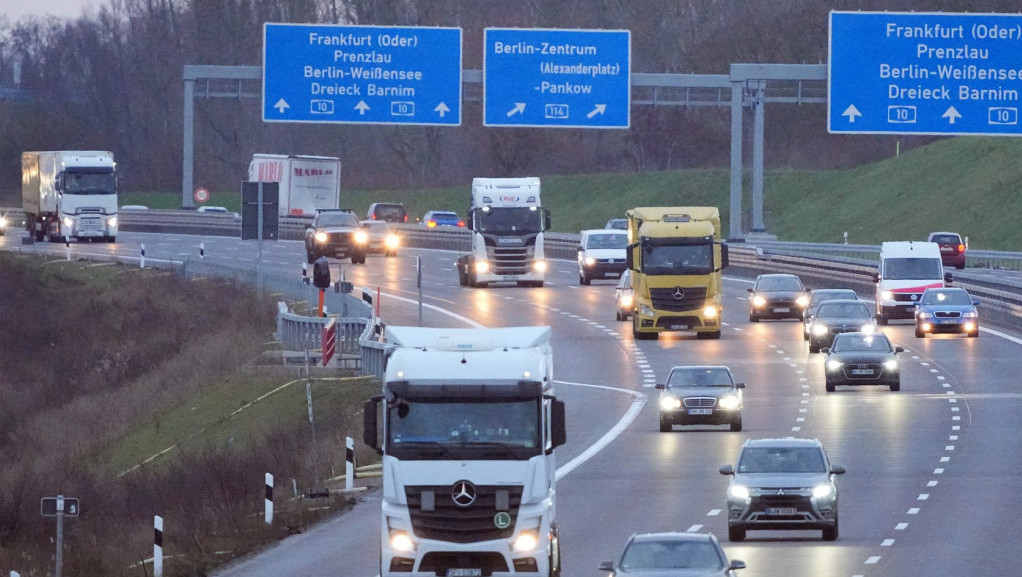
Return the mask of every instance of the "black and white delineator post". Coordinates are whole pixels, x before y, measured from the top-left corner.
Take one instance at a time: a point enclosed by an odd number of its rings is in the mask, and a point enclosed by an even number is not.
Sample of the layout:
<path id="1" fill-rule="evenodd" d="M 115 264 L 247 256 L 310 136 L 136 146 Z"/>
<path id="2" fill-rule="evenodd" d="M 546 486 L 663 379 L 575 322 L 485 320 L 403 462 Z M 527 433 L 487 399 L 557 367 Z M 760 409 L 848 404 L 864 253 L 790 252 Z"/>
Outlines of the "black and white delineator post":
<path id="1" fill-rule="evenodd" d="M 140 268 L 143 269 L 145 268 L 145 247 L 144 243 L 141 243 L 140 254 Z"/>
<path id="2" fill-rule="evenodd" d="M 154 538 L 153 561 L 153 577 L 163 577 L 163 548 L 162 544 L 163 536 L 163 518 L 158 515 L 154 517 Z"/>
<path id="3" fill-rule="evenodd" d="M 66 258 L 67 262 L 71 260 L 71 256 L 70 241 L 68 236 L 65 236 Z"/>
<path id="4" fill-rule="evenodd" d="M 204 259 L 205 257 L 205 250 L 204 243 L 200 243 L 199 248 L 199 253 L 200 259 Z"/>
<path id="5" fill-rule="evenodd" d="M 353 490 L 353 481 L 355 473 L 354 442 L 351 437 L 346 437 L 346 462 L 345 489 L 349 491 Z"/>
<path id="6" fill-rule="evenodd" d="M 270 473 L 265 473 L 265 507 L 264 518 L 265 524 L 269 525 L 272 524 L 273 514 L 273 475 Z"/>

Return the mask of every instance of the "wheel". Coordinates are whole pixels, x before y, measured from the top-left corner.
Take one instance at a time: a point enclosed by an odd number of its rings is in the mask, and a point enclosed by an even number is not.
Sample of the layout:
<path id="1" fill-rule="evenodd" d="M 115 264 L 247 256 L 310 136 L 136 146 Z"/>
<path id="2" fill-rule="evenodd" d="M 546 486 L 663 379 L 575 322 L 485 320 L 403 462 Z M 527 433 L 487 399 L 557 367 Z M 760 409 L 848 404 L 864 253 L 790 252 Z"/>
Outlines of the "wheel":
<path id="1" fill-rule="evenodd" d="M 661 414 L 659 424 L 659 428 L 660 432 L 668 432 L 672 431 L 673 425 L 669 421 L 665 421 L 665 420 Z"/>
<path id="2" fill-rule="evenodd" d="M 918 338 L 925 338 L 926 334 L 926 333 L 921 330 L 917 327 L 914 332 L 915 337 Z"/>
<path id="3" fill-rule="evenodd" d="M 729 525 L 728 530 L 728 535 L 729 541 L 736 542 L 744 541 L 746 534 L 746 530 L 735 527 Z"/>
<path id="4" fill-rule="evenodd" d="M 738 432 L 742 431 L 743 426 L 741 417 L 739 416 L 737 419 L 730 423 L 730 432 Z"/>
<path id="5" fill-rule="evenodd" d="M 835 385 L 830 381 L 826 381 L 825 388 L 826 392 L 834 392 L 835 390 Z"/>
<path id="6" fill-rule="evenodd" d="M 559 547 L 559 541 L 556 529 L 554 529 L 553 541 L 549 558 L 549 577 L 560 577 L 561 573 L 561 561 Z"/>
<path id="7" fill-rule="evenodd" d="M 532 287 L 537 288 L 542 288 L 544 285 L 544 281 L 533 281 L 532 283 Z"/>
<path id="8" fill-rule="evenodd" d="M 821 347 L 817 344 L 815 344 L 811 341 L 810 340 L 809 348 L 809 352 L 812 353 L 819 353 Z"/>
<path id="9" fill-rule="evenodd" d="M 620 310 L 616 310 L 616 315 L 615 317 L 617 321 L 623 321 L 622 314 Z"/>
<path id="10" fill-rule="evenodd" d="M 822 537 L 824 541 L 833 541 L 837 540 L 839 533 L 838 519 L 835 516 L 835 521 L 833 526 L 822 530 Z"/>
<path id="11" fill-rule="evenodd" d="M 461 286 L 468 286 L 468 276 L 464 268 L 461 263 L 456 264 L 458 276 L 459 284 Z"/>
<path id="12" fill-rule="evenodd" d="M 580 272 L 579 277 L 579 281 L 580 285 L 590 285 L 592 280 L 588 278 L 585 274 Z"/>
<path id="13" fill-rule="evenodd" d="M 806 330 L 804 330 L 803 333 L 803 339 L 804 341 L 808 341 L 809 339 L 809 332 Z"/>
<path id="14" fill-rule="evenodd" d="M 116 241 L 116 237 L 114 236 L 110 236 L 106 238 L 106 242 L 111 243 L 115 243 Z"/>
<path id="15" fill-rule="evenodd" d="M 307 251 L 307 260 L 309 264 L 313 264 L 317 258 L 315 254 L 312 252 Z"/>
<path id="16" fill-rule="evenodd" d="M 900 391 L 900 380 L 896 382 L 891 384 L 890 385 L 890 391 L 895 392 Z"/>
<path id="17" fill-rule="evenodd" d="M 978 328 L 973 331 L 974 332 L 968 333 L 967 332 L 967 337 L 970 338 L 977 338 L 979 335 L 979 330 Z"/>
<path id="18" fill-rule="evenodd" d="M 719 339 L 721 335 L 721 331 L 717 330 L 719 331 L 700 332 L 696 334 L 698 340 Z"/>
<path id="19" fill-rule="evenodd" d="M 749 318 L 749 322 L 759 322 L 759 317 L 755 315 L 750 313 Z"/>
<path id="20" fill-rule="evenodd" d="M 888 319 L 885 315 L 881 313 L 877 313 L 876 317 L 877 319 L 877 323 L 880 325 L 887 325 L 888 323 Z"/>
<path id="21" fill-rule="evenodd" d="M 392 257 L 396 255 L 397 254 L 393 251 L 387 251 L 383 254 L 385 254 L 385 257 Z"/>

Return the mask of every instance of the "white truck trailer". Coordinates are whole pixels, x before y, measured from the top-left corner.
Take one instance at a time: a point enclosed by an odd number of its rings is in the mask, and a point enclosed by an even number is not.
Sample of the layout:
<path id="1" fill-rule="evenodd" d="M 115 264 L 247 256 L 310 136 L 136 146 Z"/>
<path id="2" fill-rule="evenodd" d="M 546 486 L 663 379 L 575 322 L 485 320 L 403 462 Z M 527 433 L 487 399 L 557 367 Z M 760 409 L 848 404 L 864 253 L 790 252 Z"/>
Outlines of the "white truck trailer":
<path id="1" fill-rule="evenodd" d="M 341 160 L 335 157 L 296 155 L 262 154 L 253 154 L 248 173 L 248 181 L 253 182 L 279 182 L 279 216 L 314 216 L 318 210 L 334 210 L 340 208 L 341 176 Z"/>
<path id="2" fill-rule="evenodd" d="M 56 243 L 68 238 L 115 242 L 117 233 L 118 194 L 114 155 L 107 151 L 30 151 L 22 153 L 22 200 L 26 218 L 26 227 L 38 242 L 46 239 Z"/>
<path id="3" fill-rule="evenodd" d="M 471 202 L 466 225 L 472 232 L 472 253 L 458 256 L 457 266 L 460 286 L 486 287 L 490 282 L 515 282 L 519 286 L 543 286 L 547 264 L 544 251 L 544 233 L 550 226 L 549 210 L 542 208 L 539 177 L 521 178 L 474 178 L 472 185 Z"/>
<path id="4" fill-rule="evenodd" d="M 383 478 L 380 575 L 409 577 L 534 575 L 544 577 L 560 575 L 560 554 L 555 517 L 555 448 L 565 443 L 565 412 L 563 402 L 553 397 L 551 328 L 542 326 L 487 329 L 448 329 L 387 326 L 386 341 L 395 346 L 386 366 L 383 394 L 365 403 L 363 439 L 383 456 Z"/>

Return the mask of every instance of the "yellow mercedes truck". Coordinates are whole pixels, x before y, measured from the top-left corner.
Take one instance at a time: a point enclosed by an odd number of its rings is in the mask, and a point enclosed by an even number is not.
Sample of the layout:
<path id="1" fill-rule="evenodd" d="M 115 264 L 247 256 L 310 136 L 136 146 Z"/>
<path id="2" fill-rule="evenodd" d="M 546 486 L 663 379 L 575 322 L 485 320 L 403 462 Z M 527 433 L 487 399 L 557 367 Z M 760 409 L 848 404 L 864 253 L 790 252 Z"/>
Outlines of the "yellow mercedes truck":
<path id="1" fill-rule="evenodd" d="M 719 339 L 721 334 L 722 288 L 722 271 L 728 264 L 728 246 L 722 242 L 719 209 L 715 207 L 638 207 L 627 211 L 629 242 L 626 256 L 634 294 L 633 336 L 637 339 L 657 339 L 660 332 L 677 331 L 694 332 L 698 338 Z"/>

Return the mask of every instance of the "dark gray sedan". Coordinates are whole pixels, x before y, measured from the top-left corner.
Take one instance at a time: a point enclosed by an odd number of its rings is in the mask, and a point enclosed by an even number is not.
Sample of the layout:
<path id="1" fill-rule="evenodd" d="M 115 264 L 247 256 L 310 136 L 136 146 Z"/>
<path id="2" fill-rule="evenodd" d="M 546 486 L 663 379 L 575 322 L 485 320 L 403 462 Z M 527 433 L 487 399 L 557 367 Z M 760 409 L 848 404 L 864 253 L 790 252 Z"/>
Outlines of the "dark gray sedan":
<path id="1" fill-rule="evenodd" d="M 601 571 L 610 571 L 610 577 L 637 575 L 645 577 L 729 577 L 735 575 L 734 571 L 746 568 L 745 562 L 738 560 L 729 561 L 717 539 L 712 533 L 664 532 L 631 535 L 618 562 L 605 561 L 598 566 Z"/>
<path id="2" fill-rule="evenodd" d="M 869 308 L 863 301 L 855 300 L 831 300 L 820 304 L 810 324 L 809 353 L 819 352 L 822 347 L 830 346 L 837 334 L 849 332 L 860 332 L 870 334 L 877 332 L 877 327 L 873 314 Z"/>
<path id="3" fill-rule="evenodd" d="M 887 386 L 893 391 L 900 391 L 900 364 L 897 355 L 905 350 L 900 346 L 894 347 L 884 333 L 868 334 L 856 332 L 838 334 L 830 347 L 821 349 L 827 355 L 825 359 L 825 387 L 827 392 L 833 392 L 838 385 L 872 385 Z"/>
<path id="4" fill-rule="evenodd" d="M 674 425 L 729 425 L 731 431 L 741 431 L 744 381 L 736 383 L 729 368 L 725 366 L 676 366 L 671 369 L 666 383 L 655 385 L 661 391 L 659 399 L 659 419 L 661 432 L 670 432 Z"/>

